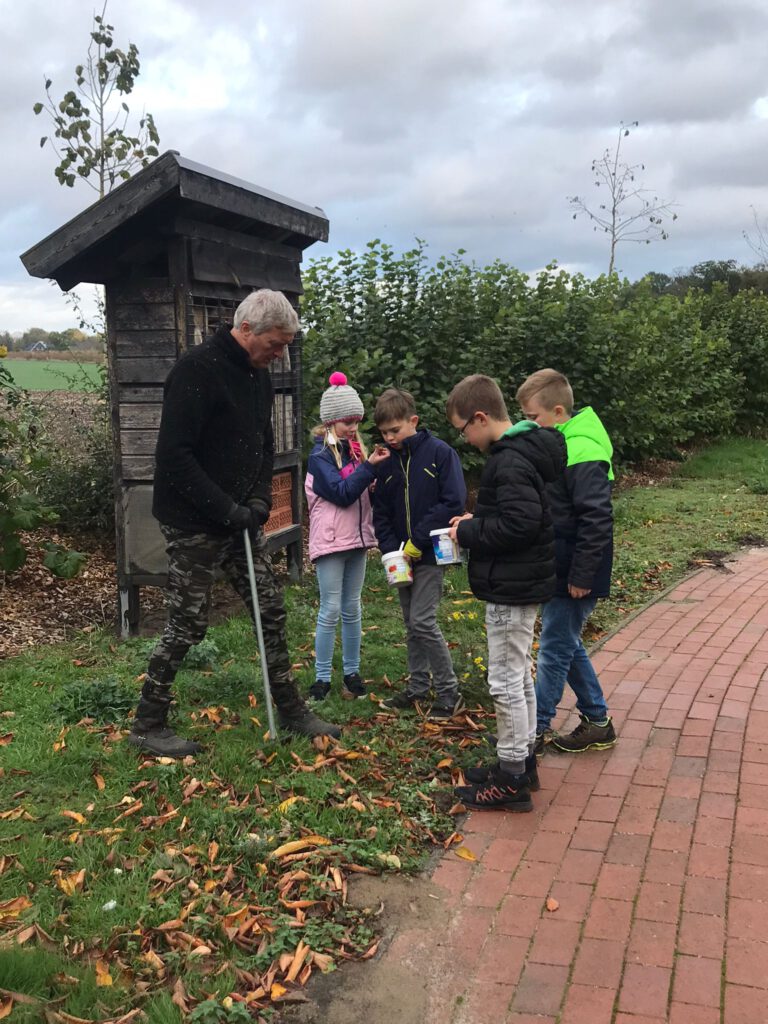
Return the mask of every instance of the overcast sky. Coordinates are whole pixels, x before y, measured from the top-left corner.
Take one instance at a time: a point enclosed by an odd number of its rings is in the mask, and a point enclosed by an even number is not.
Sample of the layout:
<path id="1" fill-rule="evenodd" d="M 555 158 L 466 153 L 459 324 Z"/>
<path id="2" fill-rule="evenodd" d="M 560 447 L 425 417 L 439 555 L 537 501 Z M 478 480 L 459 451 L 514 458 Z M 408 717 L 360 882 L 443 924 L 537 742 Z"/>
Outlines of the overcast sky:
<path id="1" fill-rule="evenodd" d="M 640 121 L 624 147 L 627 161 L 645 163 L 644 180 L 656 193 L 679 204 L 668 242 L 620 248 L 616 266 L 633 279 L 652 269 L 667 271 L 706 259 L 754 259 L 741 234 L 751 223 L 751 206 L 768 215 L 766 152 L 768 148 L 767 0 L 559 0 L 268 0 L 240 4 L 192 0 L 110 0 L 108 11 L 118 45 L 138 44 L 142 68 L 138 87 L 128 100 L 132 111 L 154 113 L 162 147 L 325 210 L 330 219 L 330 242 L 306 253 L 322 255 L 379 237 L 400 249 L 424 238 L 435 256 L 461 248 L 480 264 L 499 258 L 531 272 L 553 260 L 593 276 L 607 268 L 607 243 L 585 220 L 572 221 L 567 195 L 593 195 L 590 161 L 614 142 L 618 122 Z M 61 328 L 75 323 L 57 287 L 28 278 L 18 256 L 93 201 L 89 187 L 61 188 L 53 176 L 54 154 L 38 145 L 48 126 L 31 112 L 34 102 L 43 98 L 43 73 L 50 75 L 56 97 L 73 85 L 73 67 L 85 57 L 94 6 L 85 0 L 0 0 L 3 29 L 0 116 L 6 149 L 0 172 L 0 329 Z"/>

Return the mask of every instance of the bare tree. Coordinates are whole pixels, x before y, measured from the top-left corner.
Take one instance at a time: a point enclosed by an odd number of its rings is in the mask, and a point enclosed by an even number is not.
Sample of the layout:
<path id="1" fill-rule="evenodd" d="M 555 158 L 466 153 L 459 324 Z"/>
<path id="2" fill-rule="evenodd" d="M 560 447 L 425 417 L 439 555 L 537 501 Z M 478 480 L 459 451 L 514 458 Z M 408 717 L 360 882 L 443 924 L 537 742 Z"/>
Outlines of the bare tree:
<path id="1" fill-rule="evenodd" d="M 761 221 L 760 216 L 755 208 L 751 207 L 753 218 L 753 232 L 743 231 L 743 236 L 747 243 L 758 258 L 758 266 L 768 266 L 768 218 Z"/>
<path id="2" fill-rule="evenodd" d="M 677 219 L 673 202 L 661 199 L 636 180 L 638 172 L 646 170 L 644 164 L 630 165 L 621 161 L 621 143 L 640 122 L 635 121 L 628 124 L 620 123 L 615 147 L 604 151 L 602 157 L 593 160 L 592 167 L 596 187 L 608 192 L 606 201 L 592 207 L 583 196 L 569 196 L 568 201 L 575 209 L 573 219 L 584 213 L 593 223 L 593 230 L 606 233 L 610 240 L 609 274 L 614 272 L 616 247 L 621 241 L 648 244 L 655 240 L 665 240 L 668 236 L 667 223 Z"/>

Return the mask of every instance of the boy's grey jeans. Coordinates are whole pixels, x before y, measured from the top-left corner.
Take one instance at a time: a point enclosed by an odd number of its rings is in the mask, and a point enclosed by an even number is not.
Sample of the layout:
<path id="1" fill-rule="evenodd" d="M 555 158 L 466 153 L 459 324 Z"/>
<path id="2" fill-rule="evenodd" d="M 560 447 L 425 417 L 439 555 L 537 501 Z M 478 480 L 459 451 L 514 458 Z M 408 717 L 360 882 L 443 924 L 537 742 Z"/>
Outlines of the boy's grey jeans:
<path id="1" fill-rule="evenodd" d="M 428 695 L 431 683 L 434 687 L 437 705 L 453 708 L 458 698 L 458 684 L 449 650 L 437 621 L 437 612 L 442 595 L 444 569 L 436 565 L 414 563 L 413 568 L 413 583 L 409 586 L 399 588 L 400 603 L 407 633 L 408 667 L 411 676 L 406 688 L 406 694 L 420 700 Z"/>
<path id="2" fill-rule="evenodd" d="M 536 700 L 531 668 L 531 654 L 538 605 L 506 605 L 486 603 L 486 618 L 488 649 L 488 678 L 489 690 L 495 706 L 498 738 L 497 749 L 499 760 L 503 762 L 523 762 L 532 750 L 536 734 Z"/>

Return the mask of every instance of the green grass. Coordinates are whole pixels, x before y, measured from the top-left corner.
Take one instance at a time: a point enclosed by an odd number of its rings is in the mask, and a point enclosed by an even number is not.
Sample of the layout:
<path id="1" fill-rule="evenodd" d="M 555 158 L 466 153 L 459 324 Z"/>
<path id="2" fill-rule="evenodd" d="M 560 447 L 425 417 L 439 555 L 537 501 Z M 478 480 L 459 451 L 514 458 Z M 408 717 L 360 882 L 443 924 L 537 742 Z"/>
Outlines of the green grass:
<path id="1" fill-rule="evenodd" d="M 359 955 L 371 946 L 377 927 L 369 912 L 348 908 L 334 886 L 334 870 L 418 870 L 435 842 L 447 841 L 453 830 L 451 786 L 457 769 L 486 756 L 482 735 L 465 726 L 443 731 L 409 716 L 383 715 L 374 701 L 343 702 L 337 692 L 341 669 L 337 651 L 334 692 L 321 711 L 346 726 L 341 750 L 316 750 L 308 741 L 271 745 L 264 742 L 266 722 L 254 641 L 247 620 L 238 617 L 212 629 L 204 647 L 193 652 L 177 678 L 179 731 L 204 741 L 207 749 L 189 765 L 141 759 L 122 739 L 126 707 L 137 698 L 151 641 L 118 642 L 105 633 L 92 633 L 69 645 L 37 649 L 0 666 L 0 734 L 9 733 L 0 785 L 0 915 L 4 901 L 25 896 L 32 904 L 0 927 L 38 924 L 54 941 L 49 950 L 30 937 L 23 947 L 0 950 L 0 986 L 43 1000 L 62 999 L 55 1008 L 82 1018 L 107 1019 L 141 1005 L 151 1024 L 180 1024 L 179 1008 L 169 998 L 175 979 L 182 979 L 190 1006 L 252 990 L 267 969 L 303 941 L 321 956 Z M 600 605 L 590 636 L 611 627 L 685 572 L 698 551 L 735 549 L 746 534 L 768 536 L 766 500 L 752 485 L 765 472 L 765 444 L 746 440 L 719 445 L 695 457 L 664 484 L 617 493 L 615 598 Z M 384 697 L 401 684 L 407 663 L 399 605 L 372 557 L 364 590 L 364 670 L 375 696 Z M 465 570 L 450 569 L 440 617 L 474 721 L 483 729 L 485 712 L 483 606 L 469 595 Z M 289 643 L 302 689 L 314 681 L 312 651 L 318 592 L 312 577 L 302 586 L 288 586 Z M 279 844 L 314 833 L 330 840 L 293 864 L 270 856 Z M 247 905 L 262 930 L 240 942 L 223 930 L 223 917 Z M 295 870 L 304 872 L 284 896 L 314 901 L 305 918 L 281 901 L 281 887 Z M 106 960 L 114 984 L 96 987 L 96 961 Z M 37 1008 L 18 1005 L 12 1021 L 39 1019 Z M 207 945 L 211 956 L 191 957 L 193 945 Z M 160 926 L 177 918 L 183 922 L 164 932 Z M 238 1019 L 222 1006 L 221 1021 Z M 82 884 L 65 891 L 83 870 Z"/>
<path id="2" fill-rule="evenodd" d="M 724 479 L 735 480 L 738 485 L 761 476 L 768 481 L 768 441 L 759 439 L 733 438 L 712 446 L 698 453 L 680 466 L 676 474 L 678 478 L 689 479 Z"/>
<path id="3" fill-rule="evenodd" d="M 3 365 L 10 373 L 16 384 L 25 389 L 32 391 L 61 390 L 77 391 L 86 390 L 86 382 L 82 379 L 84 374 L 92 384 L 99 384 L 99 364 L 94 362 L 77 363 L 72 361 L 60 360 L 45 361 L 33 359 L 22 359 L 12 358 L 3 360 Z"/>

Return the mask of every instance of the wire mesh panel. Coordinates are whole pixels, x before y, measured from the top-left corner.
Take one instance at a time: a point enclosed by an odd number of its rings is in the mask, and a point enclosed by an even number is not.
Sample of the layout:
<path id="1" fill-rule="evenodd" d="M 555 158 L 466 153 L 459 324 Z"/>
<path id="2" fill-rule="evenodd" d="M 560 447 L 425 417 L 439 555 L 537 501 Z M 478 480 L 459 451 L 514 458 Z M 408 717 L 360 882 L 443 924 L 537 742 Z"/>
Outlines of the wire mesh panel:
<path id="1" fill-rule="evenodd" d="M 301 376 L 301 334 L 297 335 L 285 350 L 281 361 L 272 363 L 269 370 L 275 392 L 272 418 L 276 453 L 298 450 L 301 431 L 300 411 L 298 398 Z M 241 297 L 225 298 L 191 294 L 188 301 L 186 339 L 188 347 L 200 344 L 222 325 L 232 323 L 234 313 L 241 301 Z"/>

